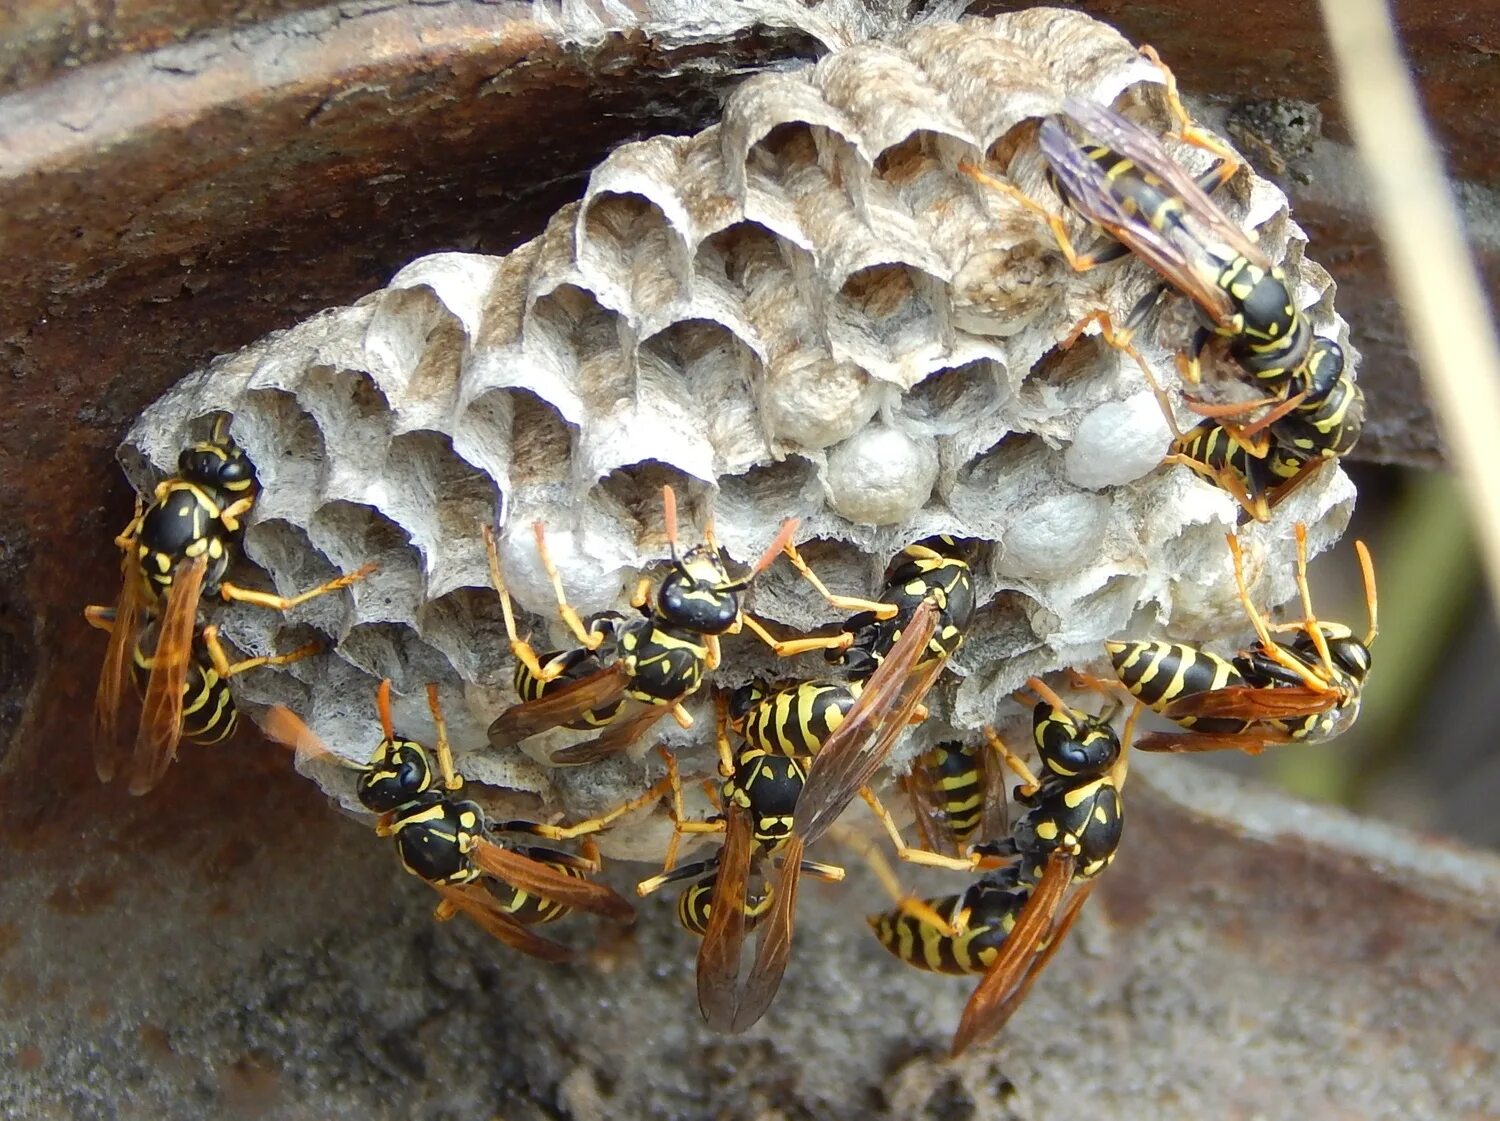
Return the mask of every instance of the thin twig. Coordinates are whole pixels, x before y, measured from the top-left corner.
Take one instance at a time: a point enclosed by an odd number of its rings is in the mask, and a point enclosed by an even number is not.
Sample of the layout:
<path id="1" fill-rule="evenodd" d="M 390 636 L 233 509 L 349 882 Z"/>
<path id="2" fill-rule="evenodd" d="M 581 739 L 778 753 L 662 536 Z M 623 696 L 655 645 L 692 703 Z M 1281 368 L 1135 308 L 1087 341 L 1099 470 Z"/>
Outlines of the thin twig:
<path id="1" fill-rule="evenodd" d="M 1452 463 L 1460 475 L 1485 564 L 1493 602 L 1500 607 L 1500 475 L 1492 453 L 1500 433 L 1500 355 L 1473 263 L 1463 238 L 1450 192 L 1422 118 L 1419 103 L 1383 0 L 1321 0 L 1338 69 L 1342 101 L 1369 181 L 1376 226 L 1384 244 L 1393 278 Z"/>

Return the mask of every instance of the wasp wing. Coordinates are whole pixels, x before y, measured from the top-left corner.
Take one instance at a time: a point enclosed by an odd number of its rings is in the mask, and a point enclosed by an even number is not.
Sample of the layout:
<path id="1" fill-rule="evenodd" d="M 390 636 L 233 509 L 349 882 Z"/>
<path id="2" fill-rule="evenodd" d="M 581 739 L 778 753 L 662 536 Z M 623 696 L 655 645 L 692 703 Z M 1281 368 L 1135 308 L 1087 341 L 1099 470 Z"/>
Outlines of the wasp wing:
<path id="1" fill-rule="evenodd" d="M 700 1012 L 711 1029 L 722 1032 L 734 1032 L 740 996 L 739 984 L 741 955 L 746 929 L 745 902 L 754 847 L 752 823 L 747 810 L 731 800 L 727 808 L 725 837 L 719 854 L 708 923 L 698 954 L 696 976 Z"/>
<path id="2" fill-rule="evenodd" d="M 1078 123 L 1089 136 L 1131 160 L 1142 170 L 1158 176 L 1184 205 L 1183 220 L 1203 226 L 1199 233 L 1219 239 L 1223 246 L 1261 268 L 1269 269 L 1272 263 L 1245 231 L 1229 219 L 1183 167 L 1167 153 L 1159 138 L 1135 122 L 1097 103 L 1070 97 L 1064 104 L 1064 112 Z"/>
<path id="3" fill-rule="evenodd" d="M 1054 849 L 1040 878 L 997 954 L 965 1006 L 953 1042 L 952 1053 L 955 1057 L 972 1044 L 989 1038 L 1002 1028 L 1039 969 L 1037 964 L 1038 948 L 1053 926 L 1053 919 L 1072 880 L 1075 859 L 1060 849 Z"/>
<path id="4" fill-rule="evenodd" d="M 194 655 L 193 644 L 199 602 L 207 567 L 207 557 L 202 554 L 177 567 L 158 625 L 155 647 L 149 660 L 151 665 L 132 762 L 129 789 L 134 796 L 146 793 L 158 784 L 172 761 L 181 738 L 187 672 Z"/>
<path id="5" fill-rule="evenodd" d="M 123 583 L 115 606 L 110 613 L 109 638 L 96 692 L 94 710 L 94 757 L 96 772 L 102 782 L 112 781 L 124 752 L 119 733 L 118 714 L 132 669 L 132 653 L 138 633 L 145 590 L 141 573 L 133 556 L 127 552 L 122 558 Z M 103 625 L 92 616 L 89 621 Z"/>
<path id="6" fill-rule="evenodd" d="M 495 747 L 510 746 L 525 738 L 580 718 L 587 713 L 620 700 L 630 676 L 622 662 L 616 663 L 560 687 L 550 688 L 538 699 L 510 706 L 488 728 L 488 740 Z"/>
<path id="7" fill-rule="evenodd" d="M 1135 745 L 1136 750 L 1155 753 L 1199 753 L 1222 750 L 1238 749 L 1250 754 L 1259 754 L 1266 746 L 1296 742 L 1286 731 L 1271 727 L 1238 733 L 1203 733 L 1188 731 L 1151 733 L 1139 739 Z"/>
<path id="8" fill-rule="evenodd" d="M 911 803 L 914 823 L 921 845 L 928 851 L 951 855 L 959 851 L 959 842 L 952 828 L 949 816 L 943 809 L 943 797 L 932 771 L 925 763 L 923 758 L 917 758 L 902 782 Z"/>
<path id="9" fill-rule="evenodd" d="M 1184 717 L 1200 717 L 1229 718 L 1249 721 L 1283 719 L 1314 714 L 1336 707 L 1341 698 L 1337 690 L 1322 691 L 1300 686 L 1278 686 L 1270 687 L 1242 685 L 1206 690 L 1177 697 L 1163 705 L 1158 711 L 1169 719 L 1177 720 Z"/>
<path id="10" fill-rule="evenodd" d="M 538 935 L 517 921 L 487 889 L 475 884 L 437 886 L 431 885 L 455 910 L 462 912 L 493 937 L 513 949 L 533 957 L 553 963 L 570 962 L 576 955 L 572 949 Z"/>
<path id="11" fill-rule="evenodd" d="M 758 926 L 755 960 L 736 1008 L 731 1030 L 736 1033 L 746 1031 L 763 1016 L 778 992 L 790 955 L 802 862 L 805 845 L 800 837 L 793 835 L 784 845 L 780 857 L 782 863 L 772 889 L 772 903 L 770 911 Z"/>
<path id="12" fill-rule="evenodd" d="M 1022 977 L 994 1009 L 986 1014 L 983 1023 L 973 1029 L 972 1034 L 964 1037 L 961 1045 L 956 1035 L 953 1053 L 955 1056 L 972 1043 L 982 1042 L 1002 1030 L 1016 1010 L 1021 1006 L 1036 980 L 1061 946 L 1096 881 L 1089 881 L 1079 887 L 1061 915 L 1051 927 L 1045 948 L 1035 953 L 1032 961 Z"/>
<path id="13" fill-rule="evenodd" d="M 1217 270 L 1206 259 L 1195 263 L 1185 248 L 1153 227 L 1145 217 L 1123 205 L 1110 188 L 1109 180 L 1097 162 L 1090 159 L 1058 120 L 1050 118 L 1042 122 L 1038 135 L 1038 144 L 1069 204 L 1084 218 L 1127 247 L 1185 295 L 1192 299 L 1214 323 L 1222 324 L 1232 319 L 1234 307 L 1227 293 L 1212 282 Z M 1070 117 L 1073 109 L 1092 120 L 1083 103 L 1068 102 Z M 1092 131 L 1084 120 L 1078 121 L 1088 131 Z"/>
<path id="14" fill-rule="evenodd" d="M 477 838 L 470 854 L 477 866 L 487 873 L 511 885 L 551 901 L 626 923 L 633 922 L 635 917 L 634 906 L 607 885 L 569 875 L 555 867 L 482 838 Z"/>
<path id="15" fill-rule="evenodd" d="M 649 705 L 623 719 L 616 719 L 603 734 L 593 739 L 558 750 L 550 757 L 553 765 L 575 765 L 593 762 L 615 755 L 633 743 L 671 711 L 667 705 Z"/>
<path id="16" fill-rule="evenodd" d="M 817 841 L 885 762 L 897 738 L 904 732 L 914 709 L 941 672 L 946 659 L 929 655 L 928 642 L 936 627 L 937 609 L 929 602 L 921 603 L 908 621 L 899 640 L 867 681 L 859 697 L 840 724 L 815 755 L 795 811 L 793 829 L 805 847 Z M 918 672 L 924 654 L 931 658 L 927 665 Z"/>

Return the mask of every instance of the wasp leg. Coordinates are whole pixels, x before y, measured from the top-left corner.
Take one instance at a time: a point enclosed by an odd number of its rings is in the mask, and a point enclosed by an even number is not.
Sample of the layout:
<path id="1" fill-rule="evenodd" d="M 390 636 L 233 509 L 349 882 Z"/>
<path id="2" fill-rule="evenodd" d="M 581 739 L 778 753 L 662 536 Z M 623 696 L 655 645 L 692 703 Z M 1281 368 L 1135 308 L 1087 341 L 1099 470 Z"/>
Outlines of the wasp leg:
<path id="1" fill-rule="evenodd" d="M 283 654 L 258 656 L 231 663 L 219 637 L 218 625 L 211 625 L 204 628 L 201 635 L 202 642 L 211 664 L 220 678 L 225 679 L 257 667 L 290 664 L 321 652 L 325 648 L 321 642 L 313 642 Z"/>
<path id="2" fill-rule="evenodd" d="M 978 868 L 982 857 L 972 854 L 967 858 L 961 858 L 907 845 L 893 819 L 876 794 L 867 787 L 862 787 L 859 793 L 884 830 L 894 848 L 899 859 L 904 862 L 957 871 L 972 872 Z"/>
<path id="3" fill-rule="evenodd" d="M 895 617 L 898 611 L 896 605 L 868 599 L 838 595 L 829 590 L 793 545 L 788 542 L 783 548 L 783 552 L 798 571 L 819 593 L 829 605 L 835 608 L 852 612 L 872 612 L 878 620 L 885 621 Z"/>
<path id="4" fill-rule="evenodd" d="M 1172 71 L 1161 59 L 1156 50 L 1148 45 L 1142 45 L 1139 49 L 1141 54 L 1160 70 L 1164 81 L 1167 107 L 1178 123 L 1178 135 L 1184 142 L 1214 154 L 1224 161 L 1215 176 L 1220 183 L 1227 182 L 1238 172 L 1240 165 L 1238 156 L 1215 136 L 1193 123 L 1181 101 L 1177 82 Z"/>
<path id="5" fill-rule="evenodd" d="M 671 793 L 680 798 L 680 791 L 673 791 L 673 775 L 659 780 L 641 794 L 591 818 L 584 819 L 567 826 L 521 821 L 509 821 L 495 825 L 497 831 L 522 832 L 552 840 L 570 840 L 601 831 L 623 816 L 656 803 L 664 796 Z"/>
<path id="6" fill-rule="evenodd" d="M 554 680 L 564 669 L 560 662 L 550 667 L 542 667 L 534 647 L 529 642 L 518 637 L 512 602 L 501 573 L 497 544 L 493 530 L 489 525 L 483 525 L 482 532 L 492 584 L 499 595 L 508 644 L 513 656 L 522 663 L 534 678 L 541 681 Z"/>
<path id="7" fill-rule="evenodd" d="M 1238 473 L 1229 464 L 1217 469 L 1178 450 L 1163 458 L 1163 464 L 1175 464 L 1185 466 L 1229 494 L 1239 504 L 1246 515 L 1258 522 L 1269 521 L 1271 508 L 1275 503 L 1268 500 L 1264 494 L 1253 492 Z"/>
<path id="8" fill-rule="evenodd" d="M 240 529 L 240 519 L 253 508 L 255 500 L 253 496 L 246 496 L 224 508 L 219 512 L 218 519 L 225 529 L 231 533 L 236 532 Z"/>
<path id="9" fill-rule="evenodd" d="M 1322 679 L 1301 661 L 1293 657 L 1279 644 L 1273 640 L 1267 620 L 1254 605 L 1249 595 L 1244 573 L 1243 555 L 1237 537 L 1231 533 L 1227 538 L 1231 552 L 1238 596 L 1249 620 L 1254 628 L 1265 655 L 1300 678 L 1307 687 L 1321 693 L 1328 693 L 1331 687 L 1328 681 Z"/>
<path id="10" fill-rule="evenodd" d="M 596 650 L 603 642 L 604 634 L 588 629 L 576 612 L 567 601 L 561 577 L 546 546 L 544 527 L 538 520 L 533 526 L 538 556 L 549 579 L 555 596 L 559 616 L 581 645 L 589 650 Z"/>
<path id="11" fill-rule="evenodd" d="M 966 159 L 959 164 L 959 170 L 980 184 L 1008 196 L 1024 208 L 1039 217 L 1048 226 L 1059 249 L 1071 268 L 1077 272 L 1087 272 L 1100 265 L 1125 256 L 1125 248 L 1112 241 L 1106 242 L 1097 249 L 1081 254 L 1075 248 L 1061 215 L 1051 211 L 1012 184 L 990 175 Z"/>
<path id="12" fill-rule="evenodd" d="M 748 615 L 742 615 L 743 627 L 762 640 L 778 657 L 790 657 L 817 650 L 845 650 L 852 643 L 853 635 L 845 631 L 833 636 L 809 637 L 787 640 L 776 639 L 759 621 Z M 893 607 L 884 603 L 881 607 Z"/>
<path id="13" fill-rule="evenodd" d="M 1005 764 L 1022 782 L 1021 794 L 1029 796 L 1040 788 L 1040 783 L 1028 766 L 1005 745 L 993 727 L 987 725 L 982 729 L 987 742 Z"/>
<path id="14" fill-rule="evenodd" d="M 364 565 L 352 572 L 338 577 L 292 597 L 288 597 L 242 588 L 227 582 L 220 583 L 219 593 L 224 600 L 247 603 L 283 612 L 320 596 L 345 588 L 363 580 L 379 569 L 374 562 Z"/>
<path id="15" fill-rule="evenodd" d="M 1085 316 L 1077 322 L 1059 344 L 1060 349 L 1069 350 L 1091 325 L 1099 326 L 1099 336 L 1107 345 L 1128 355 L 1140 369 L 1167 422 L 1175 437 L 1181 438 L 1183 434 L 1176 420 L 1169 397 L 1151 369 L 1143 354 L 1132 344 L 1133 332 L 1130 328 L 1116 328 L 1109 312 L 1098 309 Z"/>
<path id="16" fill-rule="evenodd" d="M 143 518 L 145 506 L 142 498 L 138 494 L 135 499 L 133 517 L 126 527 L 114 540 L 115 545 L 126 553 L 133 553 L 137 545 L 137 541 Z"/>
<path id="17" fill-rule="evenodd" d="M 947 937 L 954 937 L 957 933 L 951 925 L 927 903 L 904 889 L 895 871 L 877 845 L 847 826 L 836 824 L 829 829 L 829 836 L 860 855 L 899 910 L 920 922 L 930 924 Z M 810 862 L 803 861 L 803 866 L 806 870 Z M 838 869 L 841 879 L 843 869 Z"/>

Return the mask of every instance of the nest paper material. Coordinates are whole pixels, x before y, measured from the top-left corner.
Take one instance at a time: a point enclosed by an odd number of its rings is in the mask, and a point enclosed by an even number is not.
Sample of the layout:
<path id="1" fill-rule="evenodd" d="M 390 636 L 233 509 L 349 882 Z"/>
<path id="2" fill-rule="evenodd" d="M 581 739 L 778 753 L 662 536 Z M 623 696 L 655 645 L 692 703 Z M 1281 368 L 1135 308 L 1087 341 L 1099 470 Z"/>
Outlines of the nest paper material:
<path id="1" fill-rule="evenodd" d="M 275 334 L 188 377 L 140 418 L 121 456 L 144 487 L 225 410 L 265 489 L 248 523 L 244 551 L 285 592 L 376 560 L 378 576 L 284 616 L 253 608 L 209 608 L 232 642 L 251 653 L 290 648 L 314 627 L 329 638 L 330 652 L 285 668 L 244 674 L 233 687 L 252 717 L 264 702 L 288 703 L 340 756 L 363 761 L 379 738 L 374 687 L 388 675 L 401 695 L 397 726 L 418 739 L 429 733 L 422 685 L 441 683 L 462 772 L 497 789 L 537 794 L 546 812 L 585 813 L 641 789 L 643 769 L 628 759 L 563 771 L 537 762 L 578 732 L 536 737 L 523 753 L 489 748 L 484 727 L 514 696 L 498 603 L 486 570 L 480 527 L 499 524 L 506 577 L 537 646 L 566 645 L 532 542 L 539 519 L 578 610 L 625 609 L 630 588 L 666 556 L 659 487 L 676 488 L 688 545 L 712 515 L 718 540 L 748 564 L 792 516 L 805 553 L 835 590 L 873 596 L 889 558 L 906 543 L 939 532 L 976 540 L 980 609 L 967 642 L 928 701 L 934 713 L 892 760 L 899 769 L 919 745 L 1017 714 L 1007 695 L 1033 673 L 1103 664 L 1103 640 L 1128 631 L 1234 644 L 1246 637 L 1224 540 L 1239 512 L 1228 495 L 1179 467 L 1159 467 L 1171 435 L 1136 366 L 1092 336 L 1063 352 L 1057 343 L 1081 317 L 1103 308 L 1122 318 L 1160 279 L 1134 260 L 1073 274 L 1037 217 L 958 170 L 961 160 L 984 162 L 1054 208 L 1037 153 L 1016 131 L 1074 96 L 1132 106 L 1162 133 L 1170 129 L 1158 71 L 1113 29 L 1069 10 L 1033 9 L 988 20 L 927 24 L 834 51 L 813 66 L 749 77 L 728 100 L 721 123 L 691 137 L 660 137 L 620 147 L 593 172 L 583 199 L 558 211 L 541 235 L 503 257 L 444 252 L 412 261 L 382 290 Z M 1316 330 L 1350 349 L 1327 272 L 1303 257 L 1304 238 L 1276 187 L 1245 175 L 1218 200 L 1288 272 Z M 1306 521 L 1316 551 L 1344 530 L 1354 489 L 1331 464 L 1244 537 L 1261 603 L 1291 594 L 1291 524 Z M 759 578 L 747 602 L 756 615 L 801 631 L 839 618 L 781 561 Z M 820 657 L 777 665 L 751 636 L 728 639 L 716 683 L 828 672 Z M 699 726 L 685 734 L 665 721 L 688 775 L 711 771 L 712 716 L 705 690 L 692 700 Z M 1168 315 L 1151 317 L 1135 339 L 1164 382 L 1189 335 Z M 317 778 L 351 804 L 349 773 L 323 765 Z M 1209 157 L 1174 143 L 1172 151 L 1195 172 Z"/>

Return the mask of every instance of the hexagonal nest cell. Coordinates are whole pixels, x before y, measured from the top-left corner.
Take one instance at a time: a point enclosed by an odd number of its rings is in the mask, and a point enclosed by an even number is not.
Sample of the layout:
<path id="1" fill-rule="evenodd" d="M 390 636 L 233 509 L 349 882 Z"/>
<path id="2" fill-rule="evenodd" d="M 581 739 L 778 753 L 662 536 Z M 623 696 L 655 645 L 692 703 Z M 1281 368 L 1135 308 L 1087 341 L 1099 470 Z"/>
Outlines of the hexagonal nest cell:
<path id="1" fill-rule="evenodd" d="M 214 361 L 152 406 L 129 435 L 121 456 L 142 489 L 223 411 L 257 468 L 265 491 L 249 520 L 243 549 L 286 592 L 375 560 L 378 575 L 290 613 L 208 605 L 226 637 L 250 654 L 288 648 L 314 626 L 328 637 L 326 654 L 234 679 L 235 694 L 253 718 L 269 701 L 289 704 L 339 756 L 362 762 L 380 737 L 373 701 L 378 678 L 393 678 L 404 734 L 430 731 L 422 685 L 440 683 L 461 769 L 484 800 L 520 791 L 547 813 L 580 814 L 643 789 L 656 737 L 633 747 L 632 758 L 566 770 L 544 765 L 551 748 L 587 733 L 551 732 L 510 750 L 489 747 L 484 728 L 513 697 L 505 632 L 486 566 L 480 527 L 497 525 L 507 581 L 537 644 L 567 645 L 533 542 L 539 521 L 579 612 L 623 610 L 639 574 L 659 574 L 667 552 L 659 488 L 674 486 L 689 538 L 712 518 L 717 539 L 740 564 L 754 560 L 789 516 L 801 519 L 795 541 L 834 590 L 872 596 L 889 559 L 907 543 L 941 532 L 974 541 L 980 609 L 968 639 L 927 701 L 933 715 L 897 748 L 895 770 L 930 741 L 1020 716 L 1009 694 L 1033 674 L 1103 665 L 1103 640 L 1127 631 L 1230 644 L 1246 635 L 1224 540 L 1239 512 L 1228 495 L 1182 468 L 1159 465 L 1171 435 L 1137 367 L 1091 337 L 1064 352 L 1058 342 L 1090 311 L 1124 316 L 1160 278 L 1132 261 L 1074 274 L 1038 216 L 961 170 L 971 160 L 1050 201 L 1033 127 L 1071 95 L 1113 105 L 1162 134 L 1170 129 L 1160 71 L 1114 30 L 1071 11 L 1034 9 L 989 20 L 926 24 L 836 50 L 813 66 L 749 77 L 728 100 L 721 123 L 691 137 L 660 137 L 620 147 L 595 170 L 582 200 L 557 212 L 541 235 L 502 258 L 446 252 L 414 260 L 383 289 Z M 1354 490 L 1332 465 L 1243 535 L 1258 600 L 1277 603 L 1291 594 L 1291 525 L 1306 522 L 1316 551 L 1343 532 Z M 1327 272 L 1307 260 L 1281 191 L 1244 171 L 1220 201 L 1287 270 L 1315 329 L 1349 347 Z M 776 562 L 756 580 L 747 602 L 755 615 L 798 633 L 839 618 L 787 564 Z M 759 642 L 731 636 L 713 684 L 827 671 L 817 656 L 779 666 Z M 713 773 L 712 712 L 706 689 L 691 699 L 695 728 L 663 724 L 688 778 Z M 1168 315 L 1153 315 L 1134 340 L 1164 382 L 1187 337 Z M 306 765 L 344 803 L 353 806 L 350 772 L 315 762 Z M 1209 157 L 1177 144 L 1173 153 L 1194 171 Z M 626 830 L 612 840 L 617 852 L 641 856 Z"/>

